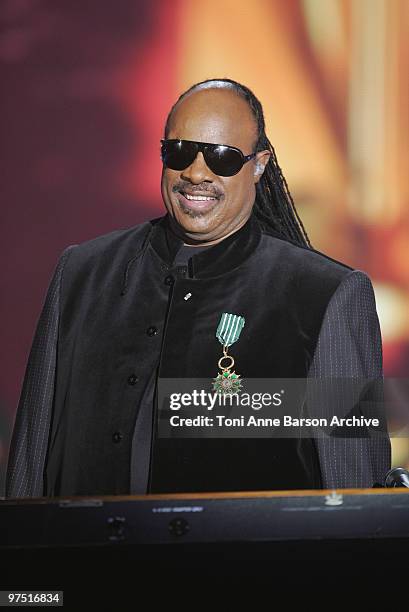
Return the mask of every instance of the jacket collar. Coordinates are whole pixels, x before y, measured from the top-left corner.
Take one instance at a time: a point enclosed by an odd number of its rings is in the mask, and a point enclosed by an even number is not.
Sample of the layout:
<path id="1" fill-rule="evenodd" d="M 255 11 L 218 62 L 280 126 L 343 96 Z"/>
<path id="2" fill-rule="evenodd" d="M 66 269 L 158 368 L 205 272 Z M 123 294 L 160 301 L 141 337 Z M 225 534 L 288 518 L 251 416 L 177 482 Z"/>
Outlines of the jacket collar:
<path id="1" fill-rule="evenodd" d="M 192 256 L 189 261 L 188 274 L 189 278 L 209 278 L 222 275 L 238 267 L 248 259 L 258 246 L 261 236 L 261 229 L 253 212 L 247 221 L 240 229 L 212 247 Z M 170 228 L 169 221 L 169 212 L 165 216 L 161 217 L 155 225 L 151 234 L 150 241 L 151 246 L 168 267 L 172 267 L 175 256 L 184 241 L 174 234 Z"/>

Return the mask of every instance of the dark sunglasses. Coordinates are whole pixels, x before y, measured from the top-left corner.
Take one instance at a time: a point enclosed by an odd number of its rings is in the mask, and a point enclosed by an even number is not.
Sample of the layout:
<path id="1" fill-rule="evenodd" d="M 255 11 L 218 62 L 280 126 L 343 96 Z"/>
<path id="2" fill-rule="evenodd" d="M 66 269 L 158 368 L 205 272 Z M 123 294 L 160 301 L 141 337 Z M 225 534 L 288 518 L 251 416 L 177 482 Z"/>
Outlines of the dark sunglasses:
<path id="1" fill-rule="evenodd" d="M 176 139 L 161 139 L 161 157 L 164 164 L 169 168 L 175 170 L 183 170 L 190 166 L 196 158 L 199 152 L 202 152 L 205 162 L 208 167 L 214 174 L 225 177 L 232 176 L 238 173 L 246 162 L 255 157 L 256 153 L 245 156 L 240 149 L 231 146 Z"/>

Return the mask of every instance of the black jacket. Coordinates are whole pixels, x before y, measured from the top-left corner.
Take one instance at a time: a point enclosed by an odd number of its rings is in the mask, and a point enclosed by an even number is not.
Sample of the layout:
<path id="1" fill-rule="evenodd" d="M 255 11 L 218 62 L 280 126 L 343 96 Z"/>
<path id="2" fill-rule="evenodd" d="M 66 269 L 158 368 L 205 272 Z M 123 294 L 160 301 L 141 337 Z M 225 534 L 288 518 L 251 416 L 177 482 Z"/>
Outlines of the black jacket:
<path id="1" fill-rule="evenodd" d="M 172 261 L 182 241 L 166 232 L 167 216 L 124 230 L 119 230 L 65 250 L 57 267 L 38 326 L 29 361 L 17 415 L 9 460 L 6 495 L 10 496 L 116 494 L 129 492 L 133 436 L 140 406 L 150 377 L 213 377 L 221 348 L 213 338 L 221 312 L 241 313 L 247 322 L 233 352 L 244 377 L 382 377 L 381 337 L 370 278 L 318 252 L 297 246 L 261 229 L 253 214 L 240 230 L 212 248 L 191 258 L 187 272 L 170 276 Z M 315 440 L 323 487 L 365 487 L 381 481 L 390 466 L 390 444 L 387 436 L 379 438 L 319 439 Z M 184 297 L 189 291 L 193 296 L 187 301 Z"/>

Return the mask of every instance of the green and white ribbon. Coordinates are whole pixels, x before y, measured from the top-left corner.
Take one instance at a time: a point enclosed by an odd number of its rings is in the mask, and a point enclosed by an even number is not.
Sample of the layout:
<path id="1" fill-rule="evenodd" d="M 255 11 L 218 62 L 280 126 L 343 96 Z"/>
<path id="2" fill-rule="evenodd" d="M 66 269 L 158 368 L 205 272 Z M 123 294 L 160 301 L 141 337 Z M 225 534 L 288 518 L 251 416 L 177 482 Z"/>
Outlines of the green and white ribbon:
<path id="1" fill-rule="evenodd" d="M 245 324 L 245 320 L 243 316 L 227 313 L 223 313 L 216 331 L 216 336 L 220 343 L 224 346 L 229 347 L 238 340 L 241 332 Z"/>

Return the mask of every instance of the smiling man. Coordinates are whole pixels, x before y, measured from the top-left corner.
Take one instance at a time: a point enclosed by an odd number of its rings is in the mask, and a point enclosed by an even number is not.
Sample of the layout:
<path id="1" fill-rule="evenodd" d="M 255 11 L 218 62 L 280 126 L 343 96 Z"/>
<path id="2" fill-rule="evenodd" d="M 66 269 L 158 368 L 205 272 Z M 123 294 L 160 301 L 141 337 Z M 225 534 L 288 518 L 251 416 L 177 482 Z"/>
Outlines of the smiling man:
<path id="1" fill-rule="evenodd" d="M 238 384 L 228 349 L 233 343 L 238 372 L 246 378 L 312 378 L 343 377 L 379 379 L 383 376 L 381 338 L 371 282 L 366 275 L 313 250 L 298 216 L 272 146 L 265 133 L 263 111 L 259 101 L 248 88 L 227 78 L 198 83 L 181 95 L 169 113 L 161 146 L 163 167 L 161 188 L 167 213 L 160 218 L 65 249 L 51 283 L 31 351 L 16 419 L 8 467 L 7 496 L 73 495 L 340 487 L 371 487 L 382 480 L 390 466 L 390 446 L 388 436 L 333 438 L 246 439 L 164 438 L 157 434 L 157 390 L 159 378 L 213 378 L 219 363 L 221 383 Z"/>
<path id="2" fill-rule="evenodd" d="M 165 131 L 166 137 L 162 144 L 165 167 L 162 179 L 162 194 L 165 205 L 170 215 L 170 226 L 173 232 L 189 244 L 200 244 L 213 245 L 240 229 L 246 222 L 251 214 L 255 198 L 255 187 L 262 174 L 271 154 L 269 150 L 253 152 L 258 138 L 256 121 L 247 101 L 225 85 L 216 87 L 213 81 L 193 89 L 175 105 L 170 114 Z"/>

